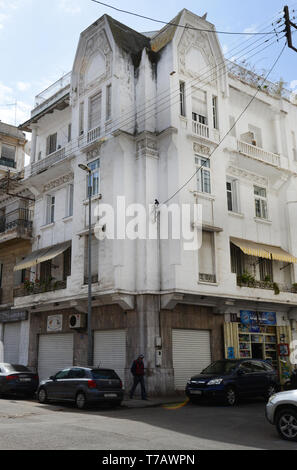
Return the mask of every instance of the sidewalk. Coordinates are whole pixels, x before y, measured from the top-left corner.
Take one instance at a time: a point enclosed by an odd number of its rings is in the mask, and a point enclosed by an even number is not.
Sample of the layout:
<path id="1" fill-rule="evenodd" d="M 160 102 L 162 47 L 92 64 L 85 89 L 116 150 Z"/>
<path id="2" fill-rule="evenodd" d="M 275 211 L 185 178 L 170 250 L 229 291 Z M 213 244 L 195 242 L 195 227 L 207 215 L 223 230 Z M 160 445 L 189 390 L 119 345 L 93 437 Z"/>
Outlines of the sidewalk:
<path id="1" fill-rule="evenodd" d="M 174 396 L 152 397 L 148 398 L 148 400 L 142 400 L 141 397 L 136 397 L 132 399 L 126 396 L 125 396 L 121 406 L 128 408 L 145 408 L 163 406 L 161 405 L 175 406 L 173 405 L 179 406 L 184 405 L 187 399 L 185 395 L 175 395 Z"/>

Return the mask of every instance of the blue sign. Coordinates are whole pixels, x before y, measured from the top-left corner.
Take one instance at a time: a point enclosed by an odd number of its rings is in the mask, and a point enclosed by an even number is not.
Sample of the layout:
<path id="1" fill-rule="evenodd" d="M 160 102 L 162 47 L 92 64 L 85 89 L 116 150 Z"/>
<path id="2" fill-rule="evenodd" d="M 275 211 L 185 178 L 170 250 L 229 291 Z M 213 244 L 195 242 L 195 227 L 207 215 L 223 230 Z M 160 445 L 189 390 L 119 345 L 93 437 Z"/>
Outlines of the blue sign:
<path id="1" fill-rule="evenodd" d="M 248 311 L 242 310 L 241 312 L 240 310 L 240 315 L 241 323 L 247 326 L 252 327 L 253 327 L 253 331 L 256 331 L 255 328 L 261 326 L 259 325 L 264 325 L 275 326 L 276 324 L 276 313 L 274 312 L 260 312 Z"/>
<path id="2" fill-rule="evenodd" d="M 235 359 L 234 347 L 228 347 L 227 352 L 227 358 L 230 359 Z"/>

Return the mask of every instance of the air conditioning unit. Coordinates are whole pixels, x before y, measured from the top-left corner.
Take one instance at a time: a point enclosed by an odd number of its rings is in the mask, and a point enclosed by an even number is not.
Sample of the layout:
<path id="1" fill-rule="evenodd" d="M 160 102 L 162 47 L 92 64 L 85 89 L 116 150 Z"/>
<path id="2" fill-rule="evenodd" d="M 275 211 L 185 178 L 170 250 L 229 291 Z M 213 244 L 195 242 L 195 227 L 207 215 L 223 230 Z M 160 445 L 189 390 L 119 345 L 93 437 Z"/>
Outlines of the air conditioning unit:
<path id="1" fill-rule="evenodd" d="M 85 328 L 86 324 L 86 315 L 84 314 L 72 314 L 69 318 L 69 328 L 74 329 L 76 329 Z"/>

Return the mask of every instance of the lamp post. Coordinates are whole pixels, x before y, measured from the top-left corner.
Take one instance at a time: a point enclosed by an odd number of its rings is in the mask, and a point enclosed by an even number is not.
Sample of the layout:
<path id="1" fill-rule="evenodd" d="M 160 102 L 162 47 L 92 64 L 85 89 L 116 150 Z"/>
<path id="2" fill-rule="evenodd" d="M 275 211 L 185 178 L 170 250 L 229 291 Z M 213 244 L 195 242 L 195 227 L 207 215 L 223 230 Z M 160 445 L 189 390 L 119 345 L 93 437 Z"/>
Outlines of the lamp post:
<path id="1" fill-rule="evenodd" d="M 88 350 L 87 352 L 88 366 L 93 366 L 93 348 L 92 325 L 92 278 L 91 253 L 92 255 L 91 246 L 92 240 L 91 217 L 91 199 L 92 195 L 91 174 L 91 169 L 87 166 L 83 164 L 79 164 L 78 167 L 88 173 L 88 203 L 89 207 L 88 238 L 88 332 L 87 330 L 88 336 Z"/>

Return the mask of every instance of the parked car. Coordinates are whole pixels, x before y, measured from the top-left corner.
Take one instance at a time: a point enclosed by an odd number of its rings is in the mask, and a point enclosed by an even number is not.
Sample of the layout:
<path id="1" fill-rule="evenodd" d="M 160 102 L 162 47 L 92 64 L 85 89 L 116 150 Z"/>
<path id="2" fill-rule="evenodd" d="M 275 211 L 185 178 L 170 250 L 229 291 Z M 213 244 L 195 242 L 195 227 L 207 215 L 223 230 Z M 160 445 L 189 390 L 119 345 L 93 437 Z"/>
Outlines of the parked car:
<path id="1" fill-rule="evenodd" d="M 40 403 L 46 403 L 51 400 L 60 401 L 73 401 L 79 409 L 84 409 L 87 405 L 92 404 L 107 402 L 117 406 L 121 404 L 124 394 L 121 380 L 114 370 L 95 368 L 75 367 L 62 370 L 48 379 L 41 382 L 38 387 L 37 396 Z"/>
<path id="2" fill-rule="evenodd" d="M 297 390 L 292 390 L 278 393 L 271 396 L 266 406 L 266 416 L 268 420 L 271 424 L 275 425 L 280 436 L 284 439 L 290 441 L 297 441 Z"/>
<path id="3" fill-rule="evenodd" d="M 12 394 L 17 395 L 24 395 L 28 397 L 33 397 L 38 387 L 39 381 L 38 375 L 25 366 L 21 365 L 12 364 L 4 363 L 0 363 L 0 395 L 8 395 Z"/>
<path id="4" fill-rule="evenodd" d="M 218 399 L 224 401 L 227 405 L 232 406 L 236 404 L 237 400 L 241 397 L 263 396 L 267 401 L 269 397 L 279 390 L 279 382 L 277 373 L 270 364 L 265 361 L 253 359 L 231 360 L 226 359 L 214 362 L 199 374 L 191 378 L 186 385 L 186 394 L 193 403 L 202 398 Z"/>

